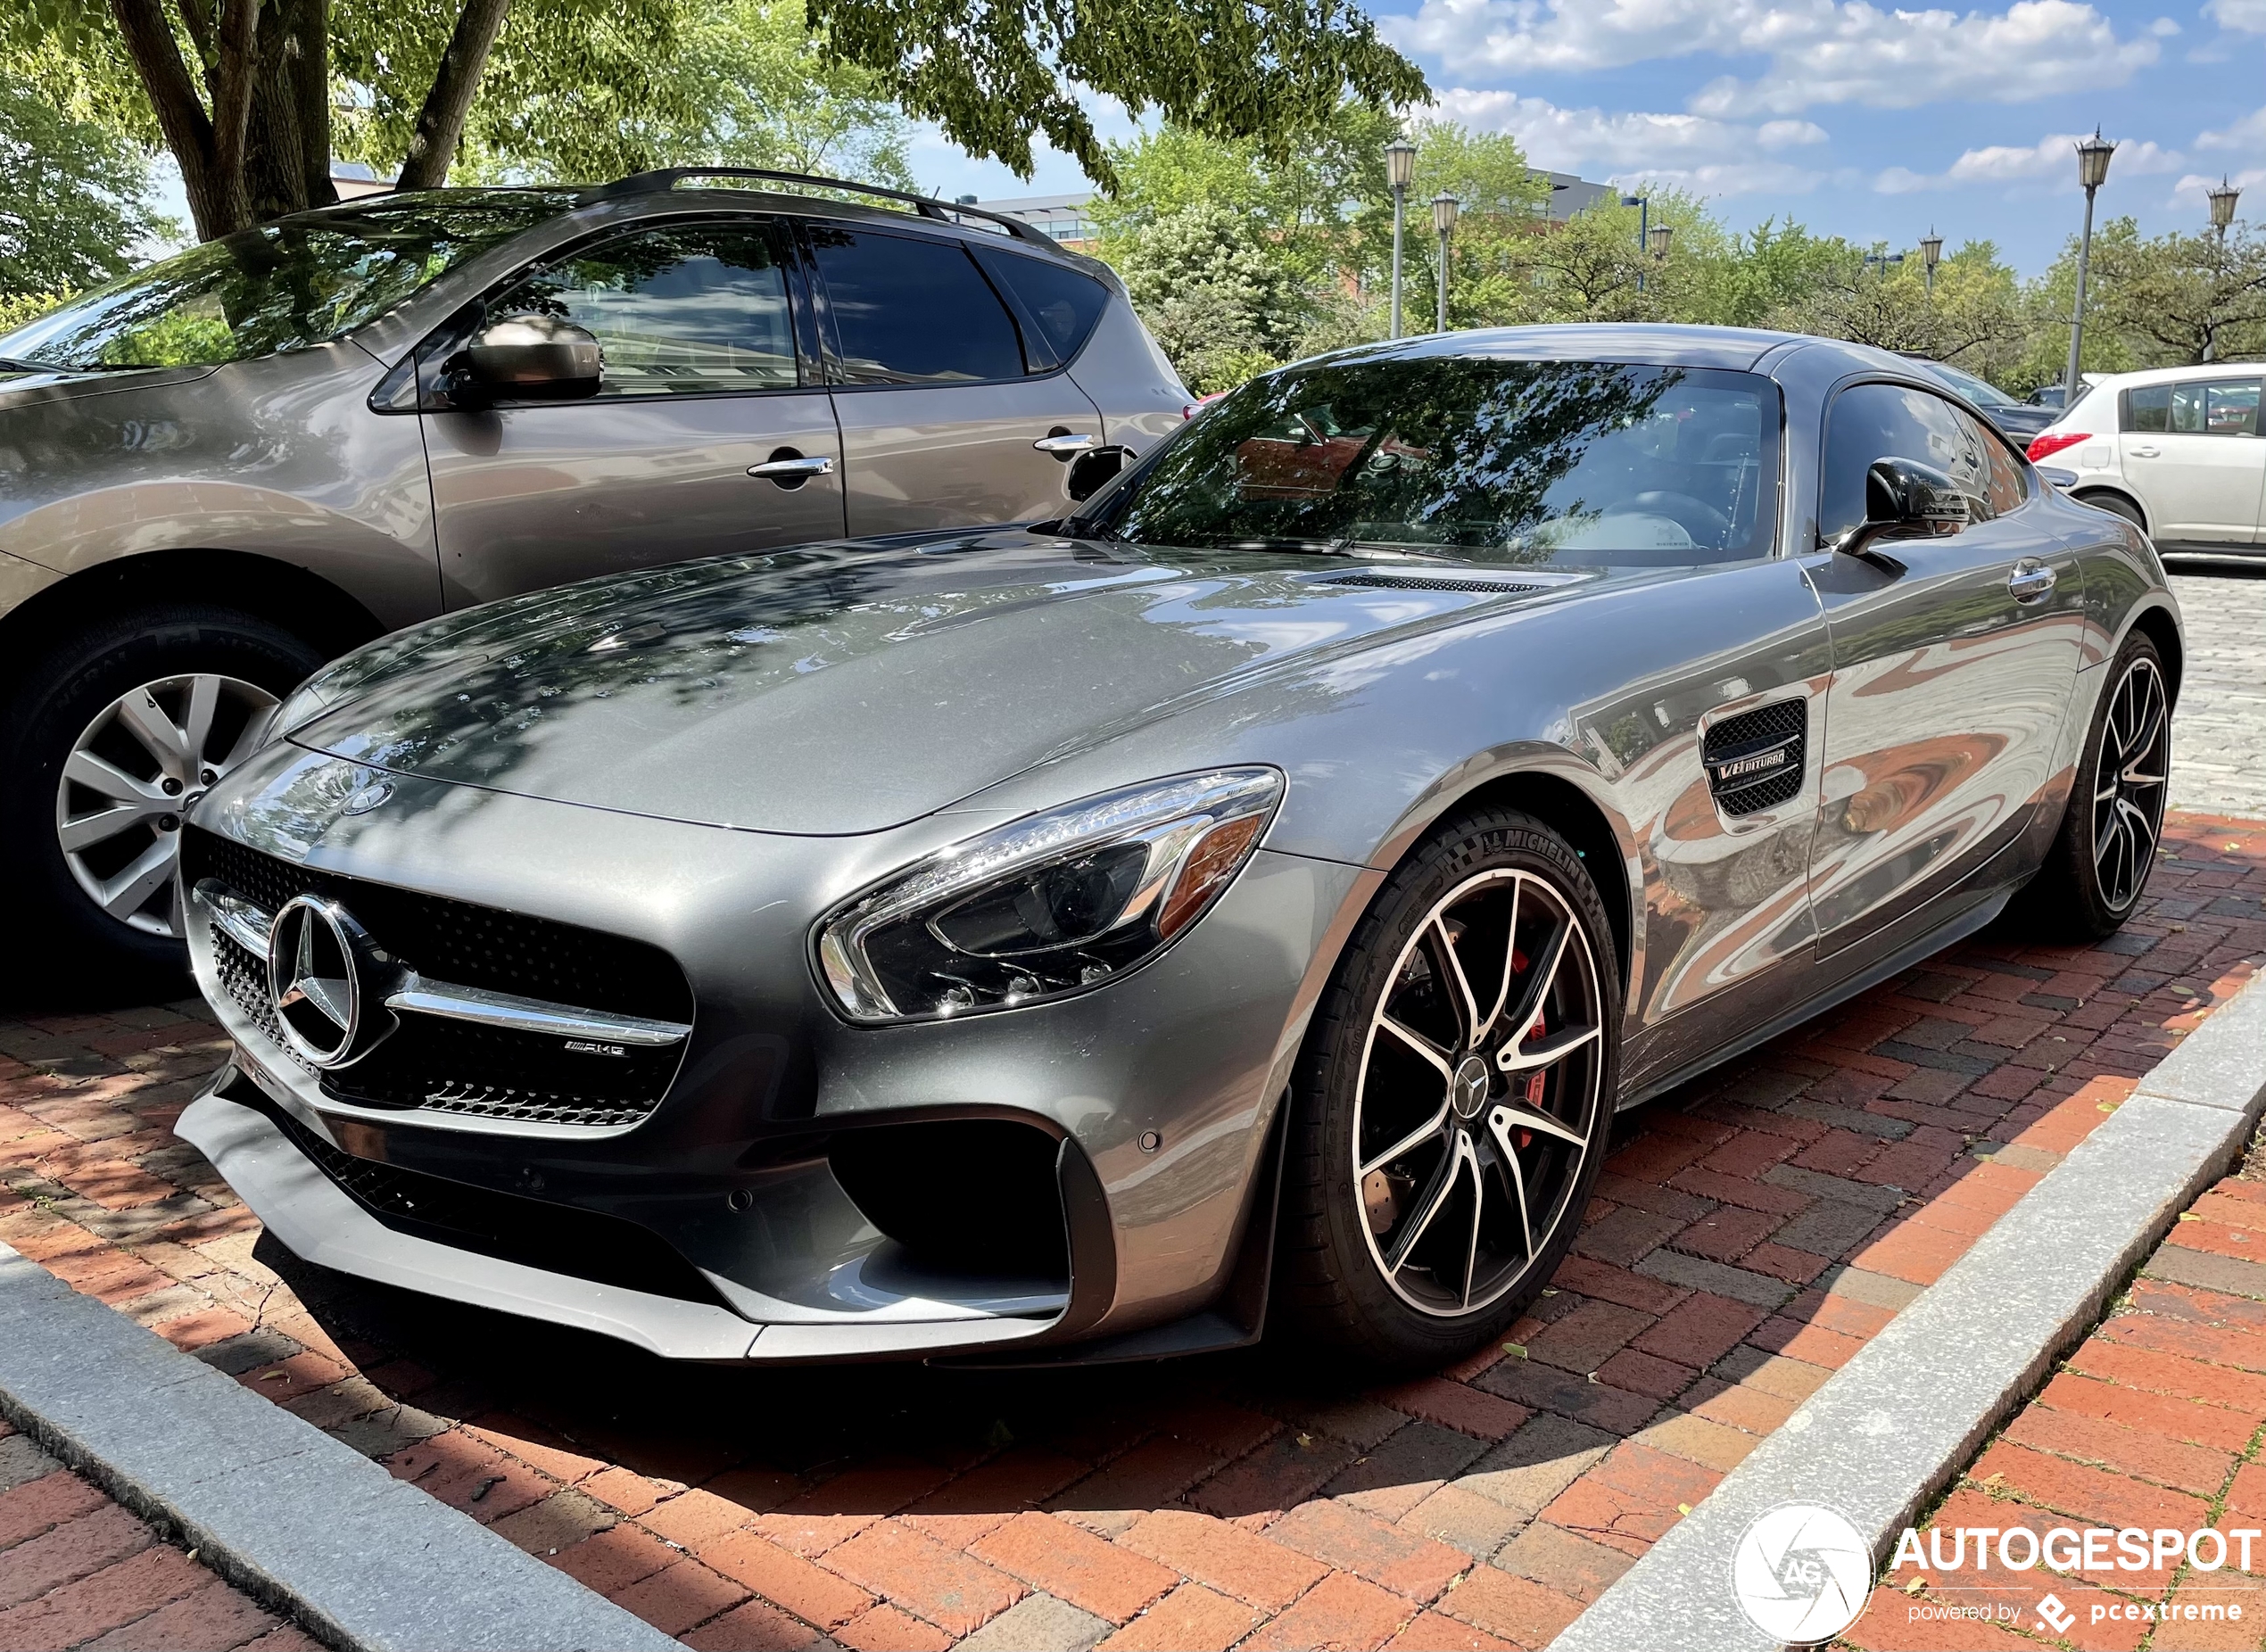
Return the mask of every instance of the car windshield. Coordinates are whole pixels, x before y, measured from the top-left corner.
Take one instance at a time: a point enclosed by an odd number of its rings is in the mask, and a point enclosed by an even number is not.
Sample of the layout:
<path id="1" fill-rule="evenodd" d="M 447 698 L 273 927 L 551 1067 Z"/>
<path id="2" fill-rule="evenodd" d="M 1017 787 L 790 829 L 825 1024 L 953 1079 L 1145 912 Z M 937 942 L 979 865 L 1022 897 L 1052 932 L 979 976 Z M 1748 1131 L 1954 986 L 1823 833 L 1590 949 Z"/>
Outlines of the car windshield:
<path id="1" fill-rule="evenodd" d="M 566 191 L 498 189 L 404 195 L 290 217 L 198 246 L 99 288 L 0 339 L 0 355 L 16 362 L 80 371 L 216 364 L 325 343 L 378 317 L 451 268 L 572 206 L 578 197 Z"/>
<path id="2" fill-rule="evenodd" d="M 1929 367 L 1934 374 L 1976 405 L 1988 408 L 2009 408 L 2022 405 L 2012 397 L 1980 377 L 1943 363 L 1929 363 Z"/>
<path id="3" fill-rule="evenodd" d="M 1776 520 L 1780 401 L 1772 381 L 1745 373 L 1582 361 L 1524 361 L 1459 358 L 1364 359 L 1355 357 L 1283 370 L 1249 383 L 1210 407 L 1099 507 L 1099 525 L 1131 543 L 1220 549 L 1398 552 L 1483 563 L 1672 566 L 1767 556 Z"/>

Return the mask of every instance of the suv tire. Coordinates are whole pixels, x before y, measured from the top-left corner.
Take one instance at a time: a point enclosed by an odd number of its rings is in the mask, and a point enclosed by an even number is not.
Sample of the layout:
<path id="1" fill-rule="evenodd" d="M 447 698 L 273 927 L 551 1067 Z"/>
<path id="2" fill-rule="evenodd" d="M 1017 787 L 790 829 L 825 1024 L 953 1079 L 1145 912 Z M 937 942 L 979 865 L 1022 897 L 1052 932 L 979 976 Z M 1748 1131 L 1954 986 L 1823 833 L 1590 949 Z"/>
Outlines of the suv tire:
<path id="1" fill-rule="evenodd" d="M 35 654 L 15 673 L 0 752 L 10 783 L 0 790 L 0 859 L 17 871 L 19 896 L 29 908 L 26 933 L 45 938 L 37 959 L 17 958 L 14 968 L 38 972 L 22 985 L 100 983 L 106 995 L 179 983 L 187 956 L 161 889 L 152 882 L 179 841 L 180 815 L 165 803 L 188 807 L 218 774 L 244 756 L 266 710 L 324 662 L 319 648 L 272 622 L 236 608 L 196 602 L 172 602 L 108 614 L 72 629 Z M 103 776 L 102 765 L 142 783 L 138 789 L 105 778 L 100 789 L 63 782 L 75 752 L 85 754 L 74 772 Z M 107 880 L 120 891 L 116 916 L 91 891 Z M 151 885 L 149 895 L 131 902 L 128 881 Z M 176 739 L 170 756 L 160 756 L 169 726 Z M 194 753 L 186 735 L 194 729 L 205 737 Z M 104 798 L 120 805 L 104 819 Z"/>

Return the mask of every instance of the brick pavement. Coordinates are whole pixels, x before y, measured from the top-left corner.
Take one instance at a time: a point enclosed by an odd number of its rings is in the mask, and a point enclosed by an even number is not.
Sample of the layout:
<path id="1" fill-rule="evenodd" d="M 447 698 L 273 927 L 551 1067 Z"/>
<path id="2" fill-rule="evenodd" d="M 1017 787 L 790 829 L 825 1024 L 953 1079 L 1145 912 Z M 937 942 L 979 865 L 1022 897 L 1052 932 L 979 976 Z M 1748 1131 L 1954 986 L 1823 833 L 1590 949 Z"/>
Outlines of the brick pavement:
<path id="1" fill-rule="evenodd" d="M 222 1048 L 191 1007 L 0 1023 L 0 1238 L 697 1648 L 885 1647 L 1541 1647 L 2064 1153 L 2266 954 L 2266 825 L 2179 816 L 2143 913 L 2096 949 L 2038 948 L 1986 935 L 1627 1119 L 1572 1258 L 1502 1347 L 1429 1377 L 1369 1389 L 1270 1350 L 1143 1369 L 980 1375 L 895 1366 L 778 1372 L 666 1366 L 618 1345 L 329 1276 L 277 1248 L 168 1126 Z"/>
<path id="2" fill-rule="evenodd" d="M 2258 761 L 2262 731 L 2266 731 L 2266 686 L 2259 669 L 2258 640 L 2266 633 L 2266 566 L 2254 560 L 2211 562 L 2180 558 L 2170 581 L 2184 612 L 2187 650 L 2175 733 L 2176 761 L 2171 781 L 2171 806 L 2246 817 L 2266 817 L 2266 767 Z"/>
<path id="3" fill-rule="evenodd" d="M 1920 1528 L 1925 1567 L 1905 1566 L 1885 1579 L 1841 1645 L 1871 1652 L 1994 1652 L 2043 1646 L 2201 1652 L 2266 1647 L 2266 1135 L 2259 1138 L 2240 1171 L 2204 1194 L 2179 1220 L 2105 1318 L 1966 1469 Z M 1979 1570 L 1958 1532 L 1983 1526 L 2045 1535 L 2057 1526 L 2221 1532 L 2227 1564 L 2205 1568 L 2150 1549 L 2144 1565 L 2107 1566 L 2009 1573 L 1995 1550 L 1989 1568 Z M 2037 1609 L 2048 1592 L 2076 1617 L 2063 1638 L 2042 1624 Z M 1989 1608 L 1995 1621 L 1929 1619 L 1930 1608 Z M 2243 1569 L 2244 1530 L 2251 1532 L 2249 1570 Z M 2206 1540 L 2199 1553 L 2208 1562 L 2221 1552 Z"/>
<path id="4" fill-rule="evenodd" d="M 261 1607 L 161 1538 L 148 1524 L 40 1451 L 33 1441 L 0 1422 L 0 1652 L 57 1652 L 61 1648 L 97 1648 L 103 1652 L 318 1652 L 320 1643 Z"/>

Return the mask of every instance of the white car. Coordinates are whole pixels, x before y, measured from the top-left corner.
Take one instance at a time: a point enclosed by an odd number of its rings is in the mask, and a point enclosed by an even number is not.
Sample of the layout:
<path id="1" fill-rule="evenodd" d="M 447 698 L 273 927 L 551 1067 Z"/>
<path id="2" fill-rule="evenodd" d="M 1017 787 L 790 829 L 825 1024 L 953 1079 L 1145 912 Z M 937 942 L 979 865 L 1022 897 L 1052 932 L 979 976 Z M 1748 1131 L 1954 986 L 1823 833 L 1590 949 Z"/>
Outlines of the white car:
<path id="1" fill-rule="evenodd" d="M 2153 537 L 2160 549 L 2225 555 L 2266 553 L 2266 450 L 2259 425 L 2262 368 L 2255 363 L 2190 366 L 2100 376 L 2028 447 L 2028 456 L 2072 496 L 2134 521 Z"/>

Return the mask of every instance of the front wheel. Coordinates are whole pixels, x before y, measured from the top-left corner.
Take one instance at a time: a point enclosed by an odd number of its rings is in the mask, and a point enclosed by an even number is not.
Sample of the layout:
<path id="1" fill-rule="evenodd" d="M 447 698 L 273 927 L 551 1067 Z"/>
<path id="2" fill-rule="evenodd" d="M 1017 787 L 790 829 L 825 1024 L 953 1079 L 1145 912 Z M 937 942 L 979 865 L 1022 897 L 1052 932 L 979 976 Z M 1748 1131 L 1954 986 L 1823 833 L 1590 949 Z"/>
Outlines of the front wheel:
<path id="1" fill-rule="evenodd" d="M 2032 929 L 2055 939 L 2095 940 L 2118 929 L 2135 909 L 2154 863 L 2167 803 L 2171 747 L 2169 687 L 2159 651 L 2146 633 L 2135 631 L 2112 663 L 2083 749 L 2062 827 L 2044 867 L 2022 897 Z"/>
<path id="2" fill-rule="evenodd" d="M 1498 1334 L 1539 1293 L 1571 1243 L 1603 1155 L 1617 1091 L 1617 965 L 1602 905 L 1574 849 L 1544 822 L 1509 810 L 1489 810 L 1463 817 L 1428 838 L 1389 880 L 1356 934 L 1316 1015 L 1294 1089 L 1278 1302 L 1302 1332 L 1380 1366 L 1420 1367 L 1459 1358 Z"/>

